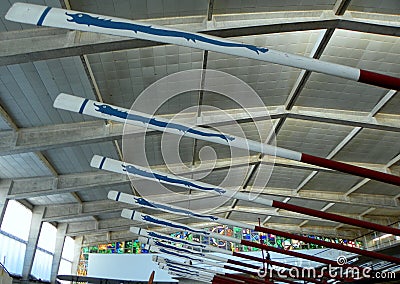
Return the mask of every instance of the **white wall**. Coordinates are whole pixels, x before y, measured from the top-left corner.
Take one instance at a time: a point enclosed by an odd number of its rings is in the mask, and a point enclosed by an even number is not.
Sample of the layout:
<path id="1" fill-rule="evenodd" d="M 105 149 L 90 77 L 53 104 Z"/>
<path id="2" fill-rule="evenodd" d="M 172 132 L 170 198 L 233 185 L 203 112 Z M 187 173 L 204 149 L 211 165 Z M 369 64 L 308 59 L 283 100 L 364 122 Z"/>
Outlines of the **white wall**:
<path id="1" fill-rule="evenodd" d="M 88 267 L 88 276 L 127 280 L 147 281 L 152 271 L 155 270 L 155 276 L 154 281 L 163 281 L 178 282 L 170 277 L 166 272 L 158 268 L 158 265 L 153 262 L 152 259 L 153 254 L 89 254 Z"/>

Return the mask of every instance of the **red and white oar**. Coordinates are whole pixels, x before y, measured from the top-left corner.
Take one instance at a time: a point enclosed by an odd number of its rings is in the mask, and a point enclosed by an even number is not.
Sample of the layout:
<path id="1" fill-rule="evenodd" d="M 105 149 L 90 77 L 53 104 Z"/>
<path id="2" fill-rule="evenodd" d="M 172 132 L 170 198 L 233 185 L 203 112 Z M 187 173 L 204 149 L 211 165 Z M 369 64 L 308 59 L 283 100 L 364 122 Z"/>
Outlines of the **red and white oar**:
<path id="1" fill-rule="evenodd" d="M 149 237 L 149 234 L 155 234 L 146 230 L 146 231 L 141 234 L 142 236 L 137 239 L 142 243 L 161 248 L 165 250 L 174 251 L 180 254 L 187 254 L 203 258 L 207 258 L 221 262 L 237 265 L 253 269 L 261 268 L 252 264 L 218 256 L 208 253 L 193 250 L 188 248 L 192 244 L 197 244 L 197 243 L 190 241 L 179 239 L 165 239 L 166 235 L 162 234 L 156 233 L 158 237 Z M 266 263 L 279 267 L 301 271 L 302 267 L 287 264 L 262 258 L 255 256 L 233 251 L 222 250 L 222 249 L 211 246 L 202 245 L 202 250 L 207 250 L 217 252 L 223 255 L 237 257 L 261 263 L 261 264 Z M 345 279 L 339 275 L 333 275 L 323 269 L 315 269 L 315 275 L 321 277 L 332 278 L 340 280 Z M 131 227 L 131 231 L 137 234 L 139 228 Z M 302 276 L 300 279 L 310 282 L 316 282 Z"/>
<path id="2" fill-rule="evenodd" d="M 228 273 L 221 272 L 205 268 L 201 268 L 195 267 L 189 264 L 185 263 L 178 262 L 170 259 L 159 256 L 153 256 L 153 261 L 163 265 L 161 265 L 161 267 L 165 267 L 166 265 L 169 269 L 170 268 L 182 269 L 183 271 L 199 273 L 205 273 L 213 275 L 223 276 L 232 279 L 241 281 L 245 281 L 245 283 L 263 284 L 268 283 L 273 283 L 267 280 L 262 280 L 248 277 L 236 274 Z M 290 283 L 296 283 L 292 281 L 291 281 Z M 257 276 L 257 274 L 254 275 Z"/>
<path id="3" fill-rule="evenodd" d="M 166 254 L 176 257 L 185 259 L 186 261 L 193 262 L 197 262 L 203 264 L 208 264 L 226 269 L 258 276 L 262 275 L 261 270 L 264 266 L 258 266 L 253 264 L 225 258 L 208 253 L 204 253 L 173 245 L 174 244 L 168 244 L 152 239 L 146 239 L 145 237 L 144 241 L 151 244 L 147 248 L 149 251 Z M 272 261 L 269 264 L 296 270 L 301 272 L 301 268 Z M 293 275 L 290 277 L 314 283 L 319 283 L 321 282 L 313 278 L 305 277 L 298 275 Z M 269 273 L 268 277 L 278 279 L 273 275 L 278 272 L 273 269 Z M 288 271 L 279 271 L 279 275 L 285 275 L 290 276 Z M 237 265 L 243 268 L 238 268 L 235 266 L 227 265 L 227 263 Z M 270 260 L 264 260 L 260 258 L 258 262 L 265 262 Z M 217 260 L 211 263 L 205 259 L 207 259 Z M 253 269 L 253 271 L 248 271 L 242 267 Z M 324 276 L 320 271 L 316 271 L 319 275 Z M 139 241 L 144 240 L 140 236 Z M 329 277 L 328 272 L 326 276 Z"/>
<path id="4" fill-rule="evenodd" d="M 152 41 L 165 43 L 218 52 L 220 53 L 243 57 L 299 68 L 378 86 L 390 89 L 400 90 L 400 79 L 395 77 L 338 64 L 332 63 L 262 47 L 246 44 L 204 34 L 190 32 L 119 18 L 88 13 L 23 3 L 15 3 L 6 14 L 5 18 L 12 21 L 29 24 L 100 33 L 129 37 Z"/>
<path id="5" fill-rule="evenodd" d="M 229 242 L 257 248 L 272 251 L 283 254 L 318 262 L 323 263 L 334 266 L 337 265 L 337 262 L 322 258 L 304 254 L 294 251 L 288 250 L 284 250 L 263 244 L 246 240 L 236 238 L 228 236 L 222 235 L 202 229 L 194 228 L 190 226 L 176 222 L 164 219 L 147 214 L 132 210 L 128 209 L 123 209 L 121 215 L 122 217 L 136 221 L 145 223 L 157 226 L 166 227 L 180 231 L 187 231 L 195 234 L 199 234 L 211 238 L 223 240 Z M 368 251 L 363 251 L 357 248 L 356 252 L 362 252 L 370 256 L 372 255 L 379 259 L 395 263 L 400 264 L 400 258 L 395 257 L 388 255 L 377 253 L 372 253 Z M 277 230 L 276 232 L 279 236 L 280 235 Z"/>
<path id="6" fill-rule="evenodd" d="M 230 190 L 202 182 L 189 179 L 135 165 L 127 163 L 101 156 L 95 155 L 91 161 L 91 166 L 100 169 L 122 174 L 126 174 L 153 181 L 176 186 L 190 190 L 197 190 L 216 195 L 231 197 L 241 200 L 249 201 L 249 195 L 242 192 Z M 365 221 L 342 216 L 335 214 L 320 211 L 277 201 L 263 197 L 256 197 L 252 202 L 263 205 L 287 210 L 312 216 L 365 228 L 396 235 L 400 235 L 400 229 L 385 226 Z"/>
<path id="7" fill-rule="evenodd" d="M 248 150 L 256 152 L 302 162 L 327 168 L 371 179 L 400 186 L 400 177 L 393 175 L 348 164 L 318 157 L 287 149 L 227 134 L 222 133 L 212 130 L 182 123 L 173 122 L 163 118 L 151 116 L 142 112 L 134 111 L 112 105 L 62 93 L 55 98 L 54 107 L 61 109 L 91 116 L 155 130 L 189 137 L 210 142 Z"/>
<path id="8" fill-rule="evenodd" d="M 107 198 L 129 204 L 152 209 L 185 216 L 189 217 L 218 223 L 219 224 L 228 225 L 276 235 L 298 240 L 307 243 L 311 243 L 330 248 L 357 254 L 377 259 L 385 260 L 391 262 L 400 264 L 400 259 L 396 257 L 372 251 L 364 250 L 357 248 L 334 243 L 307 237 L 286 232 L 272 229 L 265 227 L 252 225 L 237 221 L 231 220 L 216 216 L 203 214 L 186 209 L 162 203 L 159 203 L 124 193 L 115 191 L 110 191 Z M 153 224 L 156 224 L 157 220 L 161 220 L 159 217 L 144 217 L 142 213 L 136 212 L 132 215 L 133 211 L 123 212 L 122 213 L 123 217 L 133 218 L 138 221 L 142 221 L 140 219 L 154 220 Z M 173 224 L 175 222 L 164 220 Z"/>

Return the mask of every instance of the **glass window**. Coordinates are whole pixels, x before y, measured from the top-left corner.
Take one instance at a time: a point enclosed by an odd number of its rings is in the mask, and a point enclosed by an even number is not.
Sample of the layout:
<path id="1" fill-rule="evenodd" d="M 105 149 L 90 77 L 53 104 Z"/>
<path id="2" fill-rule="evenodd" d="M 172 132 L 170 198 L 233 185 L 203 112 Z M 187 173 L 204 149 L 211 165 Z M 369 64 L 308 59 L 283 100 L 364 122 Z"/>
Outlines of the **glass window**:
<path id="1" fill-rule="evenodd" d="M 32 268 L 31 274 L 38 279 L 49 281 L 50 280 L 52 263 L 53 259 L 53 255 L 55 251 L 55 246 L 57 229 L 54 226 L 47 222 L 43 222 L 38 242 L 38 247 L 36 250 L 35 256 Z"/>
<path id="2" fill-rule="evenodd" d="M 54 253 L 55 249 L 56 236 L 57 230 L 54 226 L 47 222 L 44 222 L 42 226 L 38 242 L 38 247 L 42 248 L 43 249 L 52 253 Z"/>
<path id="3" fill-rule="evenodd" d="M 30 227 L 32 216 L 32 212 L 27 208 L 18 202 L 13 200 L 10 200 L 7 205 L 4 217 L 0 229 L 0 261 L 11 274 L 22 275 L 22 270 L 26 248 L 27 240 L 28 240 Z"/>
<path id="4" fill-rule="evenodd" d="M 65 238 L 64 245 L 62 253 L 62 258 L 71 262 L 73 261 L 74 255 L 74 239 L 72 239 L 72 238 L 68 236 Z"/>
<path id="5" fill-rule="evenodd" d="M 0 233 L 0 261 L 10 273 L 18 275 L 22 275 L 23 264 L 26 248 L 26 244 L 16 240 L 10 237 Z"/>
<path id="6" fill-rule="evenodd" d="M 32 268 L 31 275 L 32 275 L 38 279 L 41 279 L 46 281 L 50 281 L 51 269 L 52 265 L 53 255 L 47 253 L 41 250 L 37 249 L 36 252 Z"/>
<path id="7" fill-rule="evenodd" d="M 32 212 L 27 208 L 18 202 L 13 200 L 9 200 L 1 226 L 1 230 L 13 235 L 25 241 L 29 240 L 28 239 L 30 227 L 32 216 Z"/>
<path id="8" fill-rule="evenodd" d="M 60 275 L 71 275 L 72 271 L 72 262 L 62 259 L 61 259 L 59 268 L 58 273 Z"/>

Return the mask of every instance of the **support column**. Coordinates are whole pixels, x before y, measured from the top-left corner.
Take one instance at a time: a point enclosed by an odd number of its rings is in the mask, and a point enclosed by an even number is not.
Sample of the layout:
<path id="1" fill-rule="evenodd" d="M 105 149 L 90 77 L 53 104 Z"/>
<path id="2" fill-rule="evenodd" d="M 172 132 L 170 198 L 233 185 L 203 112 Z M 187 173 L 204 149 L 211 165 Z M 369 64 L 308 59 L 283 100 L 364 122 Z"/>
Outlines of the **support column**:
<path id="1" fill-rule="evenodd" d="M 62 253 L 64 245 L 66 233 L 68 225 L 67 223 L 59 223 L 57 227 L 56 241 L 55 246 L 55 251 L 53 257 L 51 272 L 51 283 L 56 283 L 56 277 L 58 273 L 59 267 L 61 261 Z"/>
<path id="2" fill-rule="evenodd" d="M 35 254 L 40 233 L 42 226 L 42 221 L 44 214 L 45 210 L 45 206 L 35 206 L 32 212 L 32 218 L 29 235 L 24 260 L 22 275 L 22 280 L 28 280 L 30 275 L 34 259 Z"/>
<path id="3" fill-rule="evenodd" d="M 9 194 L 12 186 L 12 182 L 10 181 L 0 181 L 0 226 L 1 226 L 4 216 L 8 202 L 9 199 L 7 197 Z"/>
<path id="4" fill-rule="evenodd" d="M 72 274 L 77 274 L 78 266 L 80 258 L 82 245 L 83 241 L 83 236 L 76 236 L 74 242 L 74 259 L 72 265 Z"/>

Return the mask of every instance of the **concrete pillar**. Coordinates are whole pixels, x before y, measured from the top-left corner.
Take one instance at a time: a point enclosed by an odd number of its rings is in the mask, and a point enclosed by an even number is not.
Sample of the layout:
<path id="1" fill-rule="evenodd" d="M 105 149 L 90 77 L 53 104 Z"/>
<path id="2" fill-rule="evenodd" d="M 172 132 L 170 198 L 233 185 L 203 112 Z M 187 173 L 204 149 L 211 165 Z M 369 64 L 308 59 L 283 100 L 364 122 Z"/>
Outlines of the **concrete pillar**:
<path id="1" fill-rule="evenodd" d="M 72 274 L 77 274 L 78 266 L 80 258 L 82 245 L 83 243 L 83 236 L 76 236 L 74 240 L 74 257 L 72 265 Z"/>
<path id="2" fill-rule="evenodd" d="M 8 181 L 0 181 L 0 227 L 3 220 L 6 209 L 8 203 L 8 199 L 7 197 L 9 194 L 12 186 L 12 182 Z"/>
<path id="3" fill-rule="evenodd" d="M 51 272 L 51 283 L 56 283 L 56 277 L 58 273 L 59 267 L 61 260 L 63 248 L 64 247 L 65 237 L 68 225 L 67 223 L 59 223 L 57 227 L 56 241 L 55 246 L 55 251 L 53 257 Z"/>
<path id="4" fill-rule="evenodd" d="M 22 280 L 28 280 L 30 275 L 34 259 L 35 254 L 40 233 L 42 226 L 42 221 L 44 214 L 45 210 L 45 206 L 34 206 L 32 213 L 32 218 L 26 251 L 25 255 L 24 260 L 22 275 Z"/>

